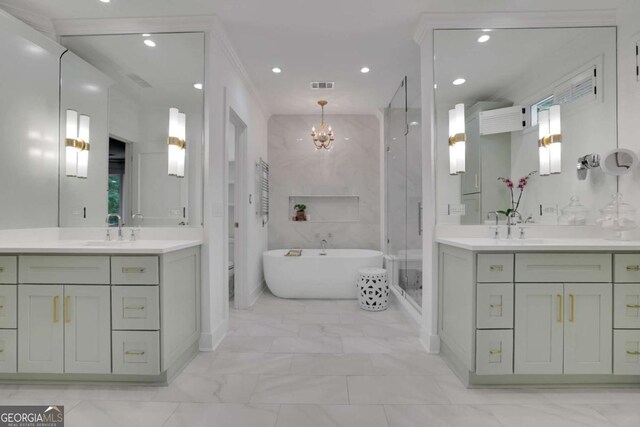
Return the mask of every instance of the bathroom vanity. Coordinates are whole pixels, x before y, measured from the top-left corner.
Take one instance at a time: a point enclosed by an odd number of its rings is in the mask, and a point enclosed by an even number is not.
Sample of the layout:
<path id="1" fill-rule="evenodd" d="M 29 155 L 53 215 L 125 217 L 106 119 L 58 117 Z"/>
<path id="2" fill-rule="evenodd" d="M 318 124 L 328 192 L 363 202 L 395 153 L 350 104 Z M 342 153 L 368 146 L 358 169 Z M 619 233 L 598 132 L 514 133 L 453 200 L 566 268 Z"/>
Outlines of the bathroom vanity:
<path id="1" fill-rule="evenodd" d="M 460 378 L 469 386 L 489 385 L 640 384 L 640 242 L 621 242 L 601 240 L 564 239 L 497 240 L 478 238 L 439 238 L 439 328 L 442 354 Z"/>
<path id="2" fill-rule="evenodd" d="M 197 353 L 200 328 L 200 241 L 170 241 L 149 240 L 129 242 L 75 241 L 60 241 L 0 247 L 0 382 L 60 382 L 64 381 L 166 383 Z"/>

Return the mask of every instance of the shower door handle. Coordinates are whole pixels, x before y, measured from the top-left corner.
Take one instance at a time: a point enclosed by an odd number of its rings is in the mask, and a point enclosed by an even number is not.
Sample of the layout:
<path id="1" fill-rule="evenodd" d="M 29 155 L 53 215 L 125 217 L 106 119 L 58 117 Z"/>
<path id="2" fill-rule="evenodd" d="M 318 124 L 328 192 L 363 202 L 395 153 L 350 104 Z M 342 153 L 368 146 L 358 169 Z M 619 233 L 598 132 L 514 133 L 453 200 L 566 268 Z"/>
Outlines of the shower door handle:
<path id="1" fill-rule="evenodd" d="M 421 236 L 423 232 L 422 217 L 423 208 L 422 207 L 422 202 L 418 202 L 418 235 Z"/>

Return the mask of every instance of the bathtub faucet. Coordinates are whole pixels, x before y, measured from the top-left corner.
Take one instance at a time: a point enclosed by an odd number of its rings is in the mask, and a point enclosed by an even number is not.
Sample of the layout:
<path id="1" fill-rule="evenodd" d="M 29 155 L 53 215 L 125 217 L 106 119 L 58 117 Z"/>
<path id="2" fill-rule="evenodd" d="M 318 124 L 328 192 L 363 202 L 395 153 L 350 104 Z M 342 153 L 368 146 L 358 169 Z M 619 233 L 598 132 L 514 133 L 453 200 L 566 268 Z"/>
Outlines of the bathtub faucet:
<path id="1" fill-rule="evenodd" d="M 326 249 L 327 241 L 328 240 L 323 239 L 321 242 L 321 246 L 322 248 L 320 254 L 321 255 L 327 255 Z"/>

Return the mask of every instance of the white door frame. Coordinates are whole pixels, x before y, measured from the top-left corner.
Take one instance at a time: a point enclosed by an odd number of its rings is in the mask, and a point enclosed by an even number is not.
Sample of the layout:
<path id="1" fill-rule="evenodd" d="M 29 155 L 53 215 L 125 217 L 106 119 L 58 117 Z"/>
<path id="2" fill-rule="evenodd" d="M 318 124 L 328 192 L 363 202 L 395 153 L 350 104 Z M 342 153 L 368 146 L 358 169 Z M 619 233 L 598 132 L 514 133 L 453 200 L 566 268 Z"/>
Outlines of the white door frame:
<path id="1" fill-rule="evenodd" d="M 229 223 L 235 223 L 239 224 L 234 233 L 234 308 L 239 309 L 249 309 L 249 295 L 247 281 L 247 263 L 248 251 L 247 230 L 249 218 L 248 182 L 247 147 L 247 125 L 229 105 L 228 110 L 228 124 L 227 139 L 233 134 L 235 138 L 234 145 L 235 149 L 234 188 L 234 218 L 230 217 L 228 208 L 225 213 L 228 228 Z M 226 200 L 228 206 L 229 200 L 229 182 L 231 178 L 228 168 L 227 160 L 226 182 Z M 228 159 L 228 144 L 225 144 L 226 159 Z M 227 249 L 229 246 L 229 237 L 227 232 Z M 235 132 L 230 132 L 231 126 L 235 127 Z M 227 252 L 227 263 L 230 257 Z"/>

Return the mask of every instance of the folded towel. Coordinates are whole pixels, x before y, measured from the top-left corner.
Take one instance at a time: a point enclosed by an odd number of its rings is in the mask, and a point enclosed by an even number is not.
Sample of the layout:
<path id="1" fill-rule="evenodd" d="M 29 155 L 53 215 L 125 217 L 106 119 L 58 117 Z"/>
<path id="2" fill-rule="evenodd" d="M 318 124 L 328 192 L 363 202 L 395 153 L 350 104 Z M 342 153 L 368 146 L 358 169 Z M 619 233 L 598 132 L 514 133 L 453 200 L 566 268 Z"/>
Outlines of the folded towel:
<path id="1" fill-rule="evenodd" d="M 286 256 L 294 256 L 298 257 L 302 255 L 302 249 L 291 249 L 293 250 L 289 250 L 285 255 Z"/>

